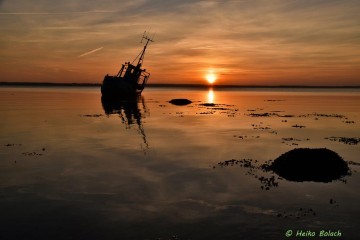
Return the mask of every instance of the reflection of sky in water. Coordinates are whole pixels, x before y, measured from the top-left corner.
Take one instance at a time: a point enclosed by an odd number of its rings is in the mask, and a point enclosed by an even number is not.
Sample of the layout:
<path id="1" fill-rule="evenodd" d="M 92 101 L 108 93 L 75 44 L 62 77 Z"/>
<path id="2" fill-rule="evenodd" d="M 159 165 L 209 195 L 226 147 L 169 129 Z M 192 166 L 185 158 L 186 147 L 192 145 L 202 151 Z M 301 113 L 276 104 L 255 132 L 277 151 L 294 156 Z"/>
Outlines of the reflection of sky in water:
<path id="1" fill-rule="evenodd" d="M 239 239 L 243 236 L 254 239 L 282 239 L 287 229 L 340 229 L 348 239 L 355 239 L 358 225 L 359 175 L 355 172 L 345 183 L 338 181 L 327 184 L 310 182 L 298 183 L 279 180 L 279 187 L 261 191 L 259 179 L 247 174 L 247 170 L 236 166 L 223 168 L 217 166 L 218 162 L 233 159 L 251 158 L 262 163 L 296 147 L 326 147 L 336 152 L 346 160 L 359 162 L 359 145 L 349 145 L 324 138 L 333 136 L 344 137 L 359 137 L 360 115 L 358 105 L 360 98 L 359 93 L 323 92 L 281 92 L 193 90 L 146 89 L 142 100 L 129 105 L 119 104 L 119 113 L 105 115 L 98 89 L 27 89 L 2 88 L 0 97 L 1 125 L 0 145 L 0 187 L 3 234 L 6 239 L 27 237 L 31 239 L 62 239 L 70 237 L 93 239 L 145 239 L 168 238 L 175 234 L 181 239 Z M 168 103 L 171 98 L 189 98 L 194 103 L 187 106 L 175 106 Z M 266 113 L 282 115 L 294 115 L 297 117 L 252 117 L 250 113 Z M 328 114 L 328 117 L 314 117 L 313 112 Z M 200 106 L 201 103 L 216 103 L 215 107 Z M 330 114 L 344 115 L 349 118 L 330 117 Z M 307 126 L 303 129 L 291 127 L 296 124 Z M 307 209 L 315 210 L 316 216 L 308 214 Z M 292 138 L 298 140 L 286 141 L 282 138 Z M 310 114 L 307 118 L 296 116 Z M 360 169 L 356 166 L 351 166 L 355 171 Z M 336 202 L 330 205 L 330 198 Z M 34 152 L 41 155 L 28 155 Z"/>

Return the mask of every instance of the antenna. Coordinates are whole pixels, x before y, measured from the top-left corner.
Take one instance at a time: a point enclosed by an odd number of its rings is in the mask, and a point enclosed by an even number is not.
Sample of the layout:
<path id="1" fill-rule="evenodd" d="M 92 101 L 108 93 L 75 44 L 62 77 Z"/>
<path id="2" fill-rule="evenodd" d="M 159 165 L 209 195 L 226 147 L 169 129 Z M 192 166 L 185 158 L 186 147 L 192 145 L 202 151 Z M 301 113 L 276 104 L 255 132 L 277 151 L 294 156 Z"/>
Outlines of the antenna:
<path id="1" fill-rule="evenodd" d="M 150 40 L 150 42 L 154 42 L 154 39 L 153 41 L 155 34 L 155 32 L 152 37 L 149 37 L 148 33 L 147 35 L 147 31 L 144 31 L 142 38 L 140 43 L 142 43 L 143 39 L 147 40 L 147 41 L 146 45 Z"/>
<path id="2" fill-rule="evenodd" d="M 154 42 L 153 37 L 154 39 L 155 32 L 152 37 L 149 37 L 148 33 L 146 32 L 148 31 L 144 31 L 142 38 L 140 42 L 141 44 L 145 38 L 146 42 L 143 49 L 139 54 L 134 60 L 133 62 L 135 62 L 136 59 L 139 58 L 138 62 L 138 66 L 142 64 L 144 59 L 145 53 L 147 46 L 149 43 L 150 42 Z"/>
<path id="3" fill-rule="evenodd" d="M 140 43 L 142 43 L 142 41 L 146 35 L 146 31 L 145 30 L 141 39 Z"/>

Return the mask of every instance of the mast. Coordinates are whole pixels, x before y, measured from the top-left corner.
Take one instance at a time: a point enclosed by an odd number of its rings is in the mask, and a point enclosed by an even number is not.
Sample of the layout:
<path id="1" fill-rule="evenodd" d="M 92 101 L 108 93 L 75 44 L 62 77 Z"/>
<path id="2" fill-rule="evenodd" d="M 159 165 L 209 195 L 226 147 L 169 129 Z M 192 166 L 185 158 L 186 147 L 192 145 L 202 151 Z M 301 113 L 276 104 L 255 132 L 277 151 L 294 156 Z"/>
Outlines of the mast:
<path id="1" fill-rule="evenodd" d="M 147 34 L 146 31 L 145 31 L 142 38 L 141 42 L 141 44 L 144 38 L 146 40 L 146 44 L 145 44 L 143 49 L 139 58 L 138 64 L 136 65 L 140 66 L 140 64 L 142 65 L 144 59 L 145 53 L 147 46 L 149 43 L 150 42 L 154 42 L 153 39 L 154 35 L 151 39 Z"/>

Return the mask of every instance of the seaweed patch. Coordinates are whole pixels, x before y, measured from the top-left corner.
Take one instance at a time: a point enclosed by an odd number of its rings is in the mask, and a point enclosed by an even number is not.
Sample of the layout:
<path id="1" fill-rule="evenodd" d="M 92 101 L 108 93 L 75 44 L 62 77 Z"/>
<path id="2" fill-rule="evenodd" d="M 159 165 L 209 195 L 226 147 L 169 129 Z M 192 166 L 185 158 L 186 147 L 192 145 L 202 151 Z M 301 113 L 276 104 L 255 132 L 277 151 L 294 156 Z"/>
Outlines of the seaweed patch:
<path id="1" fill-rule="evenodd" d="M 95 118 L 101 117 L 104 115 L 102 114 L 86 114 L 82 115 L 79 116 L 83 117 L 97 117 Z"/>
<path id="2" fill-rule="evenodd" d="M 329 140 L 332 141 L 337 141 L 345 144 L 352 145 L 356 145 L 360 142 L 360 138 L 350 137 L 333 137 L 335 136 L 324 138 Z"/>
<path id="3" fill-rule="evenodd" d="M 228 160 L 221 162 L 220 161 L 217 165 L 223 168 L 226 167 L 234 166 L 236 165 L 242 168 L 247 170 L 246 175 L 250 175 L 259 180 L 260 184 L 260 188 L 263 190 L 270 190 L 270 188 L 274 187 L 278 187 L 278 183 L 277 180 L 282 178 L 276 177 L 274 176 L 276 175 L 265 176 L 258 174 L 260 172 L 265 173 L 265 171 L 263 171 L 263 166 L 259 164 L 257 160 L 247 159 L 241 159 L 239 160 L 233 159 L 229 160 Z"/>

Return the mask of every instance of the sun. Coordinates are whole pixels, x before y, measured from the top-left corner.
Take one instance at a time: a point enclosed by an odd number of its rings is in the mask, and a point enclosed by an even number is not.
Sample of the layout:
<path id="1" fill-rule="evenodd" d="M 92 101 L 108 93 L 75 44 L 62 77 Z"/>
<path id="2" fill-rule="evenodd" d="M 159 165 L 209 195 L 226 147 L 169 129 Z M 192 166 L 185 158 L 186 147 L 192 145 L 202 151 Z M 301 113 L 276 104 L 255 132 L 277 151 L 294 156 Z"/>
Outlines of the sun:
<path id="1" fill-rule="evenodd" d="M 206 76 L 206 80 L 211 84 L 213 84 L 216 80 L 217 78 L 215 74 L 211 72 L 209 72 Z"/>

